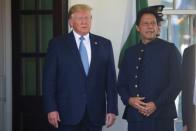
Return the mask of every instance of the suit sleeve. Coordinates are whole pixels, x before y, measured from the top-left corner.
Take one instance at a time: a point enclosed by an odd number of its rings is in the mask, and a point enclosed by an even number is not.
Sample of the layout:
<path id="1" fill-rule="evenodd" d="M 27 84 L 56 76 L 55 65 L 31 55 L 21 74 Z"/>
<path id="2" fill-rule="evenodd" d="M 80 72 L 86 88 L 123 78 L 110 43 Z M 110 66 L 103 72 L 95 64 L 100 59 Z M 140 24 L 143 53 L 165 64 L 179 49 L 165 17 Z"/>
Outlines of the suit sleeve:
<path id="1" fill-rule="evenodd" d="M 56 101 L 56 95 L 55 97 L 56 89 L 56 81 L 57 75 L 56 77 L 57 71 L 57 53 L 58 53 L 56 45 L 58 45 L 51 41 L 50 40 L 47 54 L 45 60 L 43 75 L 43 95 L 44 111 L 47 113 L 52 111 L 56 111 L 57 110 Z"/>
<path id="2" fill-rule="evenodd" d="M 127 69 L 128 69 L 128 64 L 129 66 L 128 62 L 128 58 L 127 51 L 126 51 L 124 56 L 122 60 L 122 62 L 119 68 L 118 82 L 117 85 L 118 92 L 124 105 L 128 105 L 128 100 L 130 96 L 129 96 L 127 87 L 129 86 L 128 81 L 129 83 L 128 79 L 129 77 Z"/>
<path id="3" fill-rule="evenodd" d="M 118 99 L 117 95 L 116 82 L 116 74 L 114 60 L 113 51 L 112 46 L 110 40 L 108 46 L 110 47 L 108 47 L 109 51 L 108 63 L 107 68 L 107 83 L 106 81 L 107 87 L 106 91 L 107 97 L 107 113 L 113 113 L 117 115 L 118 115 Z"/>
<path id="4" fill-rule="evenodd" d="M 178 50 L 175 46 L 172 46 L 170 51 L 168 71 L 169 75 L 168 76 L 168 85 L 165 89 L 155 101 L 156 106 L 159 107 L 159 106 L 167 104 L 173 102 L 175 100 L 181 89 L 181 83 L 180 85 L 181 79 L 181 56 Z M 167 66 L 166 64 L 165 66 Z"/>

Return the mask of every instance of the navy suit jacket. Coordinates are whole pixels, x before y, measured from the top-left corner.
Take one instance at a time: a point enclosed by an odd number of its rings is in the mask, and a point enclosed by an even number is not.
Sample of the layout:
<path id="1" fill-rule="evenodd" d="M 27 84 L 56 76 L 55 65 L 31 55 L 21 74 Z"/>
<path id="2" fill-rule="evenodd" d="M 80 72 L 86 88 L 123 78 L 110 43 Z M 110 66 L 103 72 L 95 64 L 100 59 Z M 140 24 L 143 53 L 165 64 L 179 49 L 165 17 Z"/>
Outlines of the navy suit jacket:
<path id="1" fill-rule="evenodd" d="M 50 41 L 46 58 L 45 63 L 43 77 L 43 90 L 44 108 L 46 113 L 54 111 L 58 111 L 60 115 L 61 122 L 64 124 L 73 125 L 79 123 L 84 115 L 86 110 L 92 122 L 97 125 L 105 125 L 105 117 L 106 113 L 112 113 L 117 114 L 117 101 L 116 78 L 115 67 L 114 62 L 112 46 L 110 41 L 102 37 L 96 35 L 90 34 L 91 52 L 91 60 L 88 77 L 85 73 L 77 46 L 73 33 L 73 31 L 65 36 L 56 37 Z"/>
<path id="2" fill-rule="evenodd" d="M 176 47 L 172 44 L 158 38 L 145 45 L 141 43 L 127 49 L 124 57 L 121 64 L 118 79 L 118 90 L 123 102 L 126 106 L 123 118 L 129 121 L 142 121 L 146 119 L 153 118 L 159 119 L 162 118 L 175 118 L 177 115 L 174 101 L 180 90 L 181 70 L 181 56 L 179 52 Z M 145 102 L 149 102 L 151 101 L 155 103 L 157 109 L 150 117 L 145 117 L 134 108 L 128 104 L 128 99 L 131 97 L 136 97 L 138 93 L 140 97 L 145 97 Z M 138 63 L 140 56 L 139 57 L 140 51 L 144 53 L 142 63 L 139 67 Z M 138 82 L 136 86 L 134 85 Z"/>
<path id="3" fill-rule="evenodd" d="M 187 125 L 189 130 L 192 131 L 194 130 L 192 128 L 195 123 L 193 122 L 195 115 L 195 106 L 193 104 L 193 100 L 195 80 L 195 51 L 196 45 L 189 46 L 191 47 L 186 48 L 183 54 L 182 72 L 183 73 L 182 75 L 183 79 L 182 84 L 182 111 L 183 123 Z"/>

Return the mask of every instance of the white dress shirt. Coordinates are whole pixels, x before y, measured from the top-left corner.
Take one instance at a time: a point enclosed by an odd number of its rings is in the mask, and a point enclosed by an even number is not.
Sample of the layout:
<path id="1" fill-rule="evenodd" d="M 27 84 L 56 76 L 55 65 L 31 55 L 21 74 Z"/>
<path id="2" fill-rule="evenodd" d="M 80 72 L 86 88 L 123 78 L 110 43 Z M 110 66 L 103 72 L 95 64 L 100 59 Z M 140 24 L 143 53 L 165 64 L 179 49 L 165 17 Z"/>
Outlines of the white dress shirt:
<path id="1" fill-rule="evenodd" d="M 91 47 L 90 42 L 89 33 L 83 36 L 85 39 L 83 41 L 85 47 L 87 51 L 89 66 L 91 62 Z M 78 49 L 79 50 L 80 43 L 80 39 L 81 35 L 80 35 L 73 30 L 74 35 Z"/>

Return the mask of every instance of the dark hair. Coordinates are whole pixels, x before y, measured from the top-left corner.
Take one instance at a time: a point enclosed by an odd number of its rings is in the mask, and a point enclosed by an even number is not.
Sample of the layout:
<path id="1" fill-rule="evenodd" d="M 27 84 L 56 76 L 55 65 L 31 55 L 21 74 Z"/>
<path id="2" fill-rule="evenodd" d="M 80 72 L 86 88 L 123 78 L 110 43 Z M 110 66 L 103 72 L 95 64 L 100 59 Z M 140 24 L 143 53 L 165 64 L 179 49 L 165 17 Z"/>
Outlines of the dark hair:
<path id="1" fill-rule="evenodd" d="M 155 16 L 157 23 L 160 22 L 158 14 L 153 11 L 144 9 L 140 10 L 137 14 L 136 23 L 136 25 L 139 25 L 142 17 L 144 14 L 151 14 Z"/>
<path id="2" fill-rule="evenodd" d="M 150 6 L 142 9 L 137 13 L 136 24 L 137 25 L 139 25 L 141 20 L 141 17 L 145 14 L 151 14 L 155 16 L 157 23 L 158 24 L 160 24 L 161 21 L 164 21 L 162 17 L 163 17 L 162 11 L 164 7 L 164 5 L 153 5 L 155 6 Z"/>

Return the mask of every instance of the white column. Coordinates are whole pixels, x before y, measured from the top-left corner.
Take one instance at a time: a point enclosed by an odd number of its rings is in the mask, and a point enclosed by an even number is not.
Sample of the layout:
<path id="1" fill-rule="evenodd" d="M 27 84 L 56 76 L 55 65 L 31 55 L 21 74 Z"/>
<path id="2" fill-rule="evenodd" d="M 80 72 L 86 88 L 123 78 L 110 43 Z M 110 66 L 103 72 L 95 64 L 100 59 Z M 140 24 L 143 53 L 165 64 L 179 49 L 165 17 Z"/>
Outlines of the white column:
<path id="1" fill-rule="evenodd" d="M 0 44 L 0 131 L 11 131 L 12 129 L 12 94 L 11 92 L 12 88 L 12 81 L 11 58 L 11 0 L 0 0 Z"/>
<path id="2" fill-rule="evenodd" d="M 3 84 L 4 80 L 3 81 L 4 77 L 4 51 L 3 36 L 3 15 L 2 17 L 3 10 L 2 12 L 3 8 L 2 0 L 0 2 L 0 30 L 1 28 L 0 33 L 0 131 L 3 131 L 4 125 L 4 114 L 3 116 L 4 112 L 4 100 L 2 100 L 6 97 L 3 96 L 3 91 L 4 93 L 3 89 L 6 87 L 2 86 L 5 84 Z"/>

